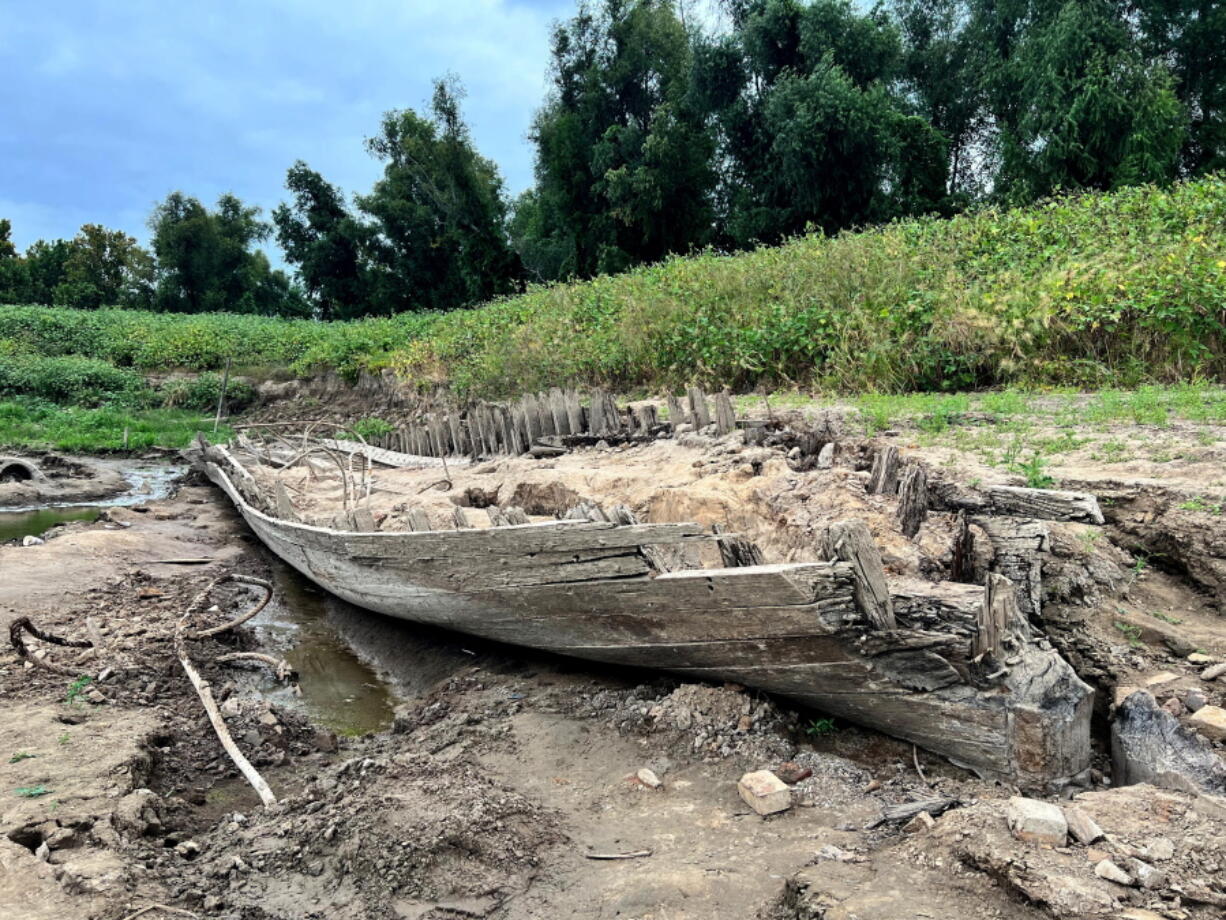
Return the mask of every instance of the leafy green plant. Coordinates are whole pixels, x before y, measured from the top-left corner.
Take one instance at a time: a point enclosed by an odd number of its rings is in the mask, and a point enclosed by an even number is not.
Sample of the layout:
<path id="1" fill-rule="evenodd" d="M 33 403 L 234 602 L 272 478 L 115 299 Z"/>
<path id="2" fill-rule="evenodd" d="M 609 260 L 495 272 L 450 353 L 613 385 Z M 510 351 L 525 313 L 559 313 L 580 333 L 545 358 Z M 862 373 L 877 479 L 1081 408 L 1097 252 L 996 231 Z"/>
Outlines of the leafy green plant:
<path id="1" fill-rule="evenodd" d="M 1164 622 L 1174 625 L 1178 625 L 1183 622 L 1181 618 L 1159 611 L 1150 611 L 1151 616 Z"/>
<path id="2" fill-rule="evenodd" d="M 64 732 L 57 738 L 57 742 L 61 745 L 67 745 L 71 743 L 71 737 L 68 732 Z"/>
<path id="3" fill-rule="evenodd" d="M 837 732 L 834 718 L 819 718 L 811 720 L 804 730 L 807 735 L 816 737 L 828 735 Z"/>
<path id="4" fill-rule="evenodd" d="M 1142 631 L 1140 627 L 1134 625 L 1116 621 L 1114 625 L 1116 629 L 1122 633 L 1130 646 L 1135 649 L 1143 648 L 1143 642 L 1141 641 Z"/>
<path id="5" fill-rule="evenodd" d="M 10 757 L 8 762 L 11 764 L 17 763 L 27 759 L 32 759 L 38 756 L 38 755 L 26 752 L 16 752 Z"/>
<path id="6" fill-rule="evenodd" d="M 1194 496 L 1194 497 L 1179 504 L 1178 508 L 1182 510 L 1218 514 L 1222 514 L 1224 506 L 1222 502 L 1211 502 L 1200 496 Z"/>
<path id="7" fill-rule="evenodd" d="M 394 431 L 394 426 L 382 419 L 375 417 L 365 417 L 355 422 L 352 426 L 353 432 L 368 441 L 376 440 L 386 436 Z"/>
<path id="8" fill-rule="evenodd" d="M 65 699 L 66 703 L 71 704 L 75 703 L 88 685 L 92 682 L 92 677 L 88 675 L 80 675 L 72 681 L 68 688 Z"/>
<path id="9" fill-rule="evenodd" d="M 1017 464 L 1016 470 L 1024 476 L 1027 486 L 1031 488 L 1042 489 L 1048 488 L 1054 483 L 1054 479 L 1046 471 L 1046 460 L 1035 451 L 1028 461 Z"/>
<path id="10" fill-rule="evenodd" d="M 19 787 L 15 789 L 15 794 L 20 797 L 35 798 L 50 794 L 54 791 L 49 789 L 45 785 L 39 784 L 39 785 L 27 787 Z"/>

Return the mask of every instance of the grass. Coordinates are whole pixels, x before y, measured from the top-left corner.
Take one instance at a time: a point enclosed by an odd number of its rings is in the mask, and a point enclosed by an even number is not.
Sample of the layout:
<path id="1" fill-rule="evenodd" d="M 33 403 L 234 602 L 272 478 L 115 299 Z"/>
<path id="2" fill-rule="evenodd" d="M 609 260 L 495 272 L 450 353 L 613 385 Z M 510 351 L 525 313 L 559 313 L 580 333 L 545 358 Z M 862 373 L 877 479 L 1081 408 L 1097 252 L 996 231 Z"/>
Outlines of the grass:
<path id="1" fill-rule="evenodd" d="M 130 409 L 114 407 L 85 408 L 57 405 L 36 399 L 17 398 L 0 401 L 0 448 L 37 450 L 88 451 L 140 450 L 155 447 L 184 448 L 199 431 L 211 432 L 213 418 L 198 412 L 176 409 Z M 223 426 L 221 432 L 228 438 L 232 433 Z"/>
<path id="2" fill-rule="evenodd" d="M 39 797 L 50 794 L 54 791 L 41 784 L 36 786 L 24 787 L 19 787 L 15 789 L 15 794 L 20 797 L 31 798 Z"/>
<path id="3" fill-rule="evenodd" d="M 917 219 L 833 237 L 812 235 L 744 254 L 705 252 L 590 281 L 543 287 L 467 310 L 330 324 L 223 314 L 177 315 L 22 306 L 0 307 L 0 356 L 87 359 L 142 373 L 175 369 L 218 370 L 232 357 L 238 365 L 280 368 L 299 375 L 327 369 L 348 377 L 389 368 L 425 392 L 445 389 L 459 396 L 502 396 L 563 384 L 602 385 L 625 391 L 658 391 L 692 382 L 745 392 L 757 388 L 800 388 L 837 393 L 957 392 L 992 387 L 1112 387 L 1082 417 L 1092 423 L 1118 418 L 1161 428 L 1175 411 L 1223 415 L 1224 403 L 1207 407 L 1179 404 L 1180 396 L 1145 385 L 1226 379 L 1226 177 L 1212 176 L 1162 189 L 1147 187 L 1053 199 L 1021 210 L 981 210 L 945 220 Z M 961 411 L 956 403 L 937 402 L 923 415 L 927 433 L 941 434 Z M 1006 390 L 987 410 L 999 416 L 1016 414 L 1025 398 Z M 885 430 L 894 410 L 884 401 L 864 413 L 871 430 Z M 88 379 L 101 381 L 104 369 L 80 367 Z"/>
<path id="4" fill-rule="evenodd" d="M 71 705 L 75 703 L 84 692 L 86 688 L 92 681 L 92 677 L 88 675 L 81 675 L 72 681 L 68 688 L 66 693 L 65 702 Z"/>
<path id="5" fill-rule="evenodd" d="M 8 762 L 11 764 L 15 764 L 24 760 L 36 758 L 38 755 L 26 752 L 16 752 L 10 757 Z"/>

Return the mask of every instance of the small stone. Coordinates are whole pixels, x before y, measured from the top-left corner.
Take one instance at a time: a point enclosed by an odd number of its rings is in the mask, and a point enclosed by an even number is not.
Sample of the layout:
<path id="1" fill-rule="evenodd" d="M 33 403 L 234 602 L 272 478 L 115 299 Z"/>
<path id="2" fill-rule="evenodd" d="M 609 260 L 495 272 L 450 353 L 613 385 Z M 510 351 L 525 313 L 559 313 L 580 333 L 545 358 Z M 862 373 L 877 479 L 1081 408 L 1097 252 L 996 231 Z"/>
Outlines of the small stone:
<path id="1" fill-rule="evenodd" d="M 338 750 L 338 740 L 337 736 L 334 732 L 323 730 L 314 733 L 314 744 L 317 750 L 327 753 L 336 753 Z"/>
<path id="2" fill-rule="evenodd" d="M 1065 846 L 1068 830 L 1068 826 L 1063 812 L 1058 806 L 1039 800 L 1015 796 L 1009 799 L 1007 814 L 1008 826 L 1016 838 L 1029 842 L 1049 845 L 1053 847 Z"/>
<path id="3" fill-rule="evenodd" d="M 1217 657 L 1207 654 L 1198 652 L 1194 652 L 1186 656 L 1186 660 L 1191 664 L 1199 666 L 1204 665 L 1210 665 L 1218 662 Z"/>
<path id="4" fill-rule="evenodd" d="M 779 765 L 774 772 L 783 782 L 792 785 L 812 776 L 812 772 L 811 768 L 805 767 L 792 761 L 787 761 Z"/>
<path id="5" fill-rule="evenodd" d="M 95 688 L 88 691 L 85 695 L 87 700 L 94 705 L 102 704 L 108 702 L 107 697 Z"/>
<path id="6" fill-rule="evenodd" d="M 744 733 L 749 732 L 753 726 L 753 722 L 751 717 L 747 715 L 740 717 L 737 726 L 737 730 Z"/>
<path id="7" fill-rule="evenodd" d="M 1171 697 L 1162 704 L 1162 708 L 1173 716 L 1177 718 L 1181 717 L 1184 713 L 1184 704 L 1176 697 Z"/>
<path id="8" fill-rule="evenodd" d="M 870 793 L 878 790 L 883 786 L 879 779 L 873 778 L 863 789 L 863 793 Z"/>
<path id="9" fill-rule="evenodd" d="M 1122 869 L 1110 860 L 1105 859 L 1096 864 L 1095 869 L 1095 875 L 1106 880 L 1125 886 L 1131 886 L 1134 880 Z"/>
<path id="10" fill-rule="evenodd" d="M 1226 662 L 1222 662 L 1208 667 L 1200 674 L 1202 680 L 1207 681 L 1213 681 L 1219 678 L 1226 673 Z"/>
<path id="11" fill-rule="evenodd" d="M 1204 693 L 1198 690 L 1193 689 L 1188 691 L 1183 698 L 1183 704 L 1189 712 L 1197 712 L 1207 704 L 1208 700 Z"/>
<path id="12" fill-rule="evenodd" d="M 45 843 L 50 850 L 56 850 L 69 848 L 75 845 L 76 841 L 76 834 L 73 828 L 67 827 L 60 827 L 46 838 Z"/>
<path id="13" fill-rule="evenodd" d="M 936 822 L 927 811 L 922 811 L 917 814 L 901 828 L 902 832 L 906 834 L 915 834 L 925 832 L 930 830 L 934 827 Z"/>
<path id="14" fill-rule="evenodd" d="M 764 816 L 789 809 L 792 805 L 791 789 L 777 776 L 767 769 L 744 774 L 737 784 L 738 790 L 743 800 L 757 813 Z"/>
<path id="15" fill-rule="evenodd" d="M 1133 858 L 1127 861 L 1128 870 L 1139 885 L 1145 889 L 1153 889 L 1163 887 L 1166 881 L 1166 874 L 1161 870 L 1139 859 Z"/>
<path id="16" fill-rule="evenodd" d="M 267 726 L 276 726 L 280 723 L 276 715 L 270 711 L 260 715 L 259 720 L 260 723 Z"/>
<path id="17" fill-rule="evenodd" d="M 1150 688 L 1179 679 L 1179 675 L 1170 671 L 1162 671 L 1145 679 L 1144 686 Z"/>
<path id="18" fill-rule="evenodd" d="M 22 547 L 29 547 L 45 544 L 44 540 L 38 537 L 30 535 L 26 535 L 22 540 Z"/>
<path id="19" fill-rule="evenodd" d="M 1069 831 L 1078 842 L 1087 846 L 1095 842 L 1103 837 L 1103 831 L 1091 817 L 1081 808 L 1074 806 L 1070 806 L 1063 809 Z"/>
<path id="20" fill-rule="evenodd" d="M 1147 842 L 1142 851 L 1142 855 L 1151 860 L 1160 861 L 1170 860 L 1174 854 L 1174 844 L 1169 838 L 1163 837 L 1157 837 Z"/>
<path id="21" fill-rule="evenodd" d="M 193 840 L 187 840 L 180 843 L 175 846 L 175 852 L 186 859 L 193 859 L 200 854 L 200 846 Z"/>
<path id="22" fill-rule="evenodd" d="M 1226 709 L 1216 706 L 1206 705 L 1194 713 L 1187 719 L 1187 723 L 1203 735 L 1214 741 L 1226 741 Z"/>
<path id="23" fill-rule="evenodd" d="M 643 786 L 649 789 L 658 789 L 662 787 L 662 782 L 654 771 L 645 767 L 638 770 L 635 776 L 638 782 Z"/>

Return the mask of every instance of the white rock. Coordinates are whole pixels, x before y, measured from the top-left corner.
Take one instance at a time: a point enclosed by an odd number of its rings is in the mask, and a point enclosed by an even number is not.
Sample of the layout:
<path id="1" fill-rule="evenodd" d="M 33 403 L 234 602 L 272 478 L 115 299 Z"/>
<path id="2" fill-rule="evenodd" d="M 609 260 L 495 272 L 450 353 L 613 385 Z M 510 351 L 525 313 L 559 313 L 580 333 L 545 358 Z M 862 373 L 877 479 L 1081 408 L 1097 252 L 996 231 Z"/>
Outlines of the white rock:
<path id="1" fill-rule="evenodd" d="M 1084 845 L 1089 845 L 1102 838 L 1104 832 L 1085 811 L 1076 806 L 1069 806 L 1064 809 L 1064 813 L 1069 831 L 1078 842 Z"/>
<path id="2" fill-rule="evenodd" d="M 1016 796 L 1009 799 L 1007 814 L 1008 825 L 1014 836 L 1025 841 L 1059 847 L 1065 845 L 1068 831 L 1068 825 L 1062 810 L 1056 805 L 1038 800 Z"/>
<path id="3" fill-rule="evenodd" d="M 1141 860 L 1134 858 L 1127 861 L 1129 871 L 1140 887 L 1147 889 L 1161 888 L 1165 885 L 1166 875 L 1163 871 Z"/>
<path id="4" fill-rule="evenodd" d="M 1226 709 L 1216 706 L 1206 705 L 1188 717 L 1187 723 L 1201 734 L 1215 741 L 1226 741 Z"/>
<path id="5" fill-rule="evenodd" d="M 1147 842 L 1142 851 L 1142 855 L 1151 860 L 1162 861 L 1171 859 L 1174 854 L 1174 844 L 1169 838 L 1163 837 L 1157 837 Z"/>
<path id="6" fill-rule="evenodd" d="M 1222 662 L 1208 667 L 1201 673 L 1201 679 L 1205 681 L 1212 681 L 1217 679 L 1226 673 L 1226 662 Z"/>
<path id="7" fill-rule="evenodd" d="M 38 537 L 30 535 L 25 535 L 22 540 L 22 547 L 29 547 L 45 544 L 44 540 Z"/>
<path id="8" fill-rule="evenodd" d="M 655 772 L 648 768 L 642 768 L 637 771 L 636 776 L 637 780 L 645 787 L 651 789 L 658 789 L 662 786 L 662 782 L 655 773 Z"/>
<path id="9" fill-rule="evenodd" d="M 1095 874 L 1099 877 L 1118 884 L 1126 886 L 1131 886 L 1134 879 L 1118 866 L 1109 860 L 1104 859 L 1095 866 Z"/>
<path id="10" fill-rule="evenodd" d="M 744 774 L 737 784 L 741 797 L 754 811 L 763 816 L 787 810 L 792 806 L 791 789 L 772 772 L 767 769 Z"/>

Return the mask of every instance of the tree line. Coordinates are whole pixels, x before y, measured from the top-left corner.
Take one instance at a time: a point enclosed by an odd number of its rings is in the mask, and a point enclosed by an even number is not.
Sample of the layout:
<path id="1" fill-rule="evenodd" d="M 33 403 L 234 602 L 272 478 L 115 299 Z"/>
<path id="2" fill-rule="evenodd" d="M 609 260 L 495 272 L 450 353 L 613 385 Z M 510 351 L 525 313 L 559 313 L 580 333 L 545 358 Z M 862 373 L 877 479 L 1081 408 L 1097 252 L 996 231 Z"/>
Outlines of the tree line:
<path id="1" fill-rule="evenodd" d="M 370 192 L 350 196 L 301 161 L 287 171 L 288 198 L 265 222 L 257 211 L 226 195 L 211 209 L 177 192 L 158 205 L 150 221 L 151 253 L 123 233 L 88 224 L 72 241 L 39 242 L 17 255 L 0 221 L 0 299 L 91 306 L 115 303 L 161 310 L 228 310 L 341 318 L 466 306 L 538 283 L 614 272 L 704 247 L 728 251 L 772 243 L 814 228 L 827 233 L 917 214 L 949 215 L 978 203 L 1023 204 L 1061 190 L 1104 189 L 1149 182 L 1163 183 L 1226 168 L 1226 4 L 1201 0 L 890 0 L 863 11 L 846 0 L 719 0 L 719 24 L 696 15 L 690 0 L 590 0 L 552 30 L 548 93 L 534 119 L 535 186 L 511 199 L 493 162 L 479 154 L 462 115 L 463 90 L 455 78 L 440 80 L 425 111 L 390 111 L 365 147 L 384 167 Z M 273 269 L 255 245 L 274 237 L 295 276 Z"/>

